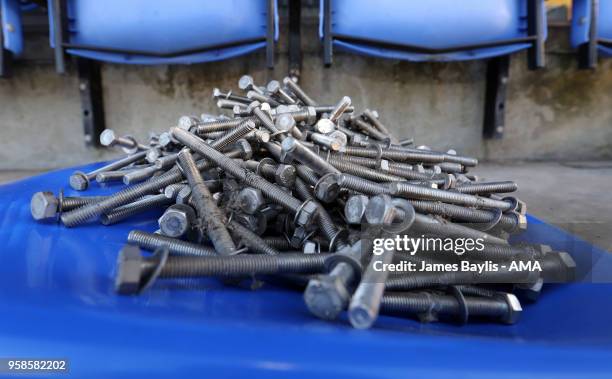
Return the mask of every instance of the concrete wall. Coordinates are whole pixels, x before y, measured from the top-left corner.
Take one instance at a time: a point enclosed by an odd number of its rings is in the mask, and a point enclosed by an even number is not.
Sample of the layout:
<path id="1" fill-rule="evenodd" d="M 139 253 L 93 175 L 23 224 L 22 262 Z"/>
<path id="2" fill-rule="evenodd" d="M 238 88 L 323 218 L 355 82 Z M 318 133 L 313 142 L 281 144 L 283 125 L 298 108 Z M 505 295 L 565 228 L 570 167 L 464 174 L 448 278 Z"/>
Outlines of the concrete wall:
<path id="1" fill-rule="evenodd" d="M 501 141 L 483 141 L 481 137 L 486 67 L 484 62 L 440 63 L 415 63 L 377 59 L 336 53 L 333 67 L 324 70 L 316 37 L 316 10 L 307 10 L 304 19 L 304 56 L 301 85 L 321 103 L 333 104 L 343 95 L 349 95 L 359 110 L 367 107 L 378 110 L 384 122 L 401 137 L 414 137 L 418 143 L 441 149 L 452 147 L 463 153 L 491 160 L 571 160 L 612 158 L 612 60 L 602 61 L 597 71 L 577 71 L 574 53 L 567 46 L 568 28 L 551 28 L 547 54 L 548 68 L 542 71 L 531 72 L 526 69 L 525 55 L 520 54 L 513 56 L 508 96 L 506 136 Z M 63 77 L 57 76 L 48 58 L 18 64 L 11 79 L 0 80 L 0 169 L 43 169 L 78 164 L 110 157 L 118 153 L 84 147 L 77 80 L 73 73 Z M 280 44 L 276 68 L 272 71 L 265 69 L 263 52 L 228 61 L 189 66 L 166 66 L 154 67 L 103 65 L 103 74 L 107 127 L 145 139 L 149 131 L 163 131 L 175 123 L 179 116 L 187 114 L 218 113 L 211 97 L 212 88 L 237 89 L 237 79 L 248 72 L 260 83 L 286 76 L 287 69 L 284 38 Z"/>

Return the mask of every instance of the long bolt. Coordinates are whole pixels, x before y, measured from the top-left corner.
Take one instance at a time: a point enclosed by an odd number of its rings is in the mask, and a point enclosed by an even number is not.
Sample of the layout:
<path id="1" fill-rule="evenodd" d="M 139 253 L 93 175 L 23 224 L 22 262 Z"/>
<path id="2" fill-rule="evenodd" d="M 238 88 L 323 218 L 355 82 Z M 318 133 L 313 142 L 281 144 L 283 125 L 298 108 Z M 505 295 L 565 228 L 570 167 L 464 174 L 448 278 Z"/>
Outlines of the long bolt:
<path id="1" fill-rule="evenodd" d="M 309 255 L 288 253 L 276 255 L 248 255 L 226 256 L 167 256 L 166 259 L 161 260 L 164 250 L 169 251 L 166 246 L 158 249 L 153 257 L 143 257 L 138 247 L 128 245 L 122 249 L 118 259 L 118 269 L 115 283 L 117 292 L 124 294 L 131 294 L 140 292 L 145 284 L 149 287 L 156 278 L 182 278 L 211 276 L 216 277 L 239 277 L 259 275 L 297 273 L 310 274 L 321 272 L 324 268 L 325 259 L 330 255 L 326 254 L 317 254 Z"/>
<path id="2" fill-rule="evenodd" d="M 310 106 L 317 106 L 317 103 L 305 93 L 301 87 L 294 81 L 288 77 L 283 78 L 283 82 L 291 91 L 294 95 L 302 101 L 305 105 Z"/>
<path id="3" fill-rule="evenodd" d="M 283 154 L 286 154 L 303 164 L 305 164 L 317 173 L 322 175 L 329 174 L 340 174 L 340 171 L 327 162 L 314 152 L 292 137 L 288 137 L 282 142 L 281 146 Z"/>
<path id="4" fill-rule="evenodd" d="M 159 234 L 155 234 L 142 231 L 134 230 L 129 233 L 128 238 L 128 242 L 149 251 L 153 251 L 164 246 L 168 248 L 170 253 L 177 255 L 200 256 L 205 256 L 218 255 L 214 248 L 184 241 L 178 239 L 165 236 Z"/>
<path id="5" fill-rule="evenodd" d="M 360 329 L 365 329 L 371 327 L 377 318 L 379 311 L 385 288 L 385 283 L 389 274 L 388 270 L 377 271 L 378 263 L 382 265 L 391 263 L 393 259 L 394 250 L 390 249 L 386 249 L 381 255 L 372 255 L 370 262 L 362 276 L 361 280 L 354 293 L 351 300 L 348 313 L 350 322 L 353 327 Z"/>
<path id="6" fill-rule="evenodd" d="M 477 194 L 506 193 L 514 192 L 518 189 L 518 185 L 514 182 L 510 181 L 503 181 L 501 182 L 493 182 L 481 183 L 467 184 L 455 187 L 454 190 L 461 193 L 470 194 Z"/>
<path id="7" fill-rule="evenodd" d="M 347 96 L 344 96 L 335 106 L 333 110 L 330 112 L 329 116 L 329 120 L 335 123 L 337 122 L 340 117 L 344 114 L 346 110 L 351 104 L 351 98 Z"/>
<path id="8" fill-rule="evenodd" d="M 88 173 L 83 173 L 79 171 L 76 172 L 71 175 L 69 181 L 71 187 L 76 190 L 82 191 L 88 188 L 90 180 L 94 179 L 98 173 L 120 169 L 140 160 L 144 159 L 146 155 L 146 151 L 142 151 L 118 160 L 92 171 Z"/>
<path id="9" fill-rule="evenodd" d="M 150 210 L 160 208 L 171 203 L 173 201 L 167 198 L 164 194 L 160 194 L 143 198 L 132 203 L 121 206 L 107 213 L 102 214 L 101 219 L 101 223 L 104 225 L 112 225 L 140 213 Z"/>
<path id="10" fill-rule="evenodd" d="M 442 201 L 453 204 L 482 208 L 496 208 L 505 211 L 511 210 L 512 204 L 506 201 L 493 199 L 467 194 L 424 187 L 404 182 L 389 183 L 390 193 L 395 196 L 409 198 L 409 199 Z"/>
<path id="11" fill-rule="evenodd" d="M 389 138 L 391 139 L 391 143 L 395 144 L 399 144 L 399 142 L 397 138 L 393 136 L 393 135 L 380 121 L 372 111 L 368 109 L 364 110 L 363 114 L 378 130 Z"/>
<path id="12" fill-rule="evenodd" d="M 196 163 L 188 149 L 183 149 L 178 156 L 178 163 L 189 183 L 192 191 L 191 199 L 201 220 L 203 229 L 220 255 L 232 255 L 237 253 L 237 250 L 230 235 L 225 226 L 225 218 L 222 212 L 217 206 L 196 165 Z"/>

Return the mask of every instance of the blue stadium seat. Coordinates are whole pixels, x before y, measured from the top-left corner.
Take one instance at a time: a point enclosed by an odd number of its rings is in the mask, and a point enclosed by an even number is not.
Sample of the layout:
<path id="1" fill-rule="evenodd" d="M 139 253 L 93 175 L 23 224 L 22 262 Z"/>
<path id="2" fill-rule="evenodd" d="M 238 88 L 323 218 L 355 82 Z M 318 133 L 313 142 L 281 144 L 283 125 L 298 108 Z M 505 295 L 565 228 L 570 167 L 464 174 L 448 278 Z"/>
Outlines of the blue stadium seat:
<path id="1" fill-rule="evenodd" d="M 274 66 L 274 44 L 278 37 L 278 23 L 277 0 L 226 0 L 222 1 L 176 0 L 172 1 L 158 0 L 48 0 L 50 41 L 55 50 L 56 72 L 66 73 L 66 54 L 76 57 L 86 145 L 99 146 L 99 136 L 105 127 L 101 77 L 99 61 L 126 64 L 156 65 L 161 64 L 191 64 L 222 60 L 247 54 L 266 47 L 266 61 L 269 68 Z"/>
<path id="2" fill-rule="evenodd" d="M 81 57 L 102 61 L 129 64 L 188 64 L 222 60 L 249 53 L 265 47 L 267 52 L 268 65 L 273 65 L 273 54 L 274 42 L 278 36 L 278 21 L 276 0 L 228 0 L 222 1 L 180 0 L 174 1 L 152 0 L 132 0 L 128 1 L 112 0 L 48 0 L 49 7 L 51 44 L 57 51 L 58 71 L 64 71 L 62 59 L 64 52 Z"/>
<path id="3" fill-rule="evenodd" d="M 546 37 L 546 21 L 544 0 L 434 0 L 425 2 L 394 0 L 321 0 L 320 35 L 324 40 L 325 50 L 325 63 L 330 65 L 332 57 L 332 45 L 351 52 L 379 57 L 415 61 L 454 61 L 489 58 L 508 54 L 529 48 L 533 67 L 542 67 L 544 63 L 543 54 L 543 44 Z"/>
<path id="4" fill-rule="evenodd" d="M 608 0 L 573 0 L 573 14 L 571 34 L 571 42 L 573 47 L 578 49 L 580 68 L 594 68 L 597 63 L 597 59 L 598 55 L 608 57 L 612 57 L 612 1 Z"/>
<path id="5" fill-rule="evenodd" d="M 504 107 L 510 54 L 527 49 L 528 64 L 530 69 L 544 68 L 544 42 L 547 36 L 547 24 L 544 0 L 442 0 L 420 1 L 388 0 L 320 0 L 320 36 L 323 40 L 325 65 L 331 65 L 334 47 L 354 53 L 377 57 L 413 61 L 458 61 L 480 59 L 489 59 L 487 73 L 487 88 L 483 135 L 487 138 L 502 138 L 504 127 Z"/>
<path id="6" fill-rule="evenodd" d="M 0 0 L 0 77 L 4 77 L 8 76 L 11 62 L 13 57 L 18 57 L 23 52 L 23 38 L 21 18 L 21 4 L 19 0 Z"/>

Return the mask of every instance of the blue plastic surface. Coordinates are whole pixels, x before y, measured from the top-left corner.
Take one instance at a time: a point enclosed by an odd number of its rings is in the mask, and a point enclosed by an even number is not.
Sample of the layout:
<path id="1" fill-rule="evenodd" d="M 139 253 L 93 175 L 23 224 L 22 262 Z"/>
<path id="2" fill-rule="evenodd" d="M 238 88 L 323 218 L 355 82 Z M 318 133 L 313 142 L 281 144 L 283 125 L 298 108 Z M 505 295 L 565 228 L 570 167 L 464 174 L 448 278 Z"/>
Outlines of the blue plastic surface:
<path id="1" fill-rule="evenodd" d="M 585 43 L 589 42 L 589 33 L 592 17 L 592 0 L 573 0 L 571 39 L 571 45 L 575 48 Z M 608 0 L 599 0 L 597 27 L 597 32 L 598 38 L 612 39 L 612 1 Z M 598 49 L 601 54 L 608 57 L 612 56 L 612 48 L 598 45 Z"/>
<path id="2" fill-rule="evenodd" d="M 401 44 L 431 48 L 447 48 L 519 38 L 527 36 L 527 0 L 467 0 L 457 1 L 453 0 L 419 1 L 385 0 L 372 1 L 366 0 L 332 0 L 332 32 L 347 36 L 382 41 L 388 43 Z M 337 40 L 333 40 L 334 45 L 355 53 L 387 58 L 415 61 L 453 61 L 481 59 L 508 54 L 531 47 L 529 43 L 523 43 L 438 54 L 426 54 L 385 48 Z M 320 13 L 320 36 L 323 37 L 323 4 L 325 0 L 321 0 Z M 546 19 L 543 15 L 542 22 L 546 31 Z M 541 5 L 543 11 L 545 6 L 542 0 Z"/>
<path id="3" fill-rule="evenodd" d="M 95 0 L 68 0 L 69 34 L 69 43 L 126 50 L 143 51 L 162 54 L 199 48 L 208 46 L 212 47 L 259 38 L 265 38 L 267 30 L 267 0 L 235 0 L 217 1 L 185 0 L 172 1 L 154 0 L 132 0 L 128 1 L 114 0 L 103 1 Z M 266 41 L 261 41 L 178 56 L 162 57 L 76 49 L 67 49 L 68 53 L 92 59 L 127 64 L 188 64 L 222 60 L 249 53 L 266 46 Z M 278 39 L 278 22 L 277 5 L 275 0 L 275 39 Z M 54 48 L 53 19 L 50 12 L 50 40 Z M 49 10 L 53 1 L 49 0 Z"/>
<path id="4" fill-rule="evenodd" d="M 21 6 L 19 0 L 0 0 L 0 26 L 3 32 L 3 39 L 4 49 L 8 50 L 15 56 L 20 56 L 23 50 L 23 38 L 21 16 Z"/>
<path id="5" fill-rule="evenodd" d="M 420 324 L 416 321 L 382 316 L 371 331 L 353 330 L 344 316 L 339 322 L 331 323 L 314 319 L 306 310 L 300 293 L 272 287 L 254 291 L 222 286 L 214 280 L 181 282 L 160 281 L 141 296 L 129 297 L 115 295 L 113 288 L 116 256 L 131 229 L 154 231 L 157 214 L 153 213 L 110 227 L 95 224 L 69 229 L 53 223 L 36 223 L 30 218 L 29 199 L 35 191 L 65 189 L 67 195 L 78 194 L 65 185 L 72 168 L 43 175 L 0 187 L 0 305 L 0 357 L 54 357 L 70 359 L 71 376 L 111 378 L 122 377 L 247 377 L 420 378 L 587 378 L 612 376 L 612 284 L 585 283 L 546 287 L 540 301 L 534 305 L 526 305 L 520 322 L 512 326 L 493 324 L 470 324 L 462 327 L 444 324 Z M 547 224 L 530 217 L 529 231 L 521 238 L 551 244 L 557 249 L 568 250 L 583 268 L 596 261 L 594 275 L 598 281 L 607 280 L 612 272 L 612 256 Z M 99 188 L 94 184 L 88 195 L 110 193 L 121 187 Z M 96 166 L 80 168 L 86 171 Z"/>

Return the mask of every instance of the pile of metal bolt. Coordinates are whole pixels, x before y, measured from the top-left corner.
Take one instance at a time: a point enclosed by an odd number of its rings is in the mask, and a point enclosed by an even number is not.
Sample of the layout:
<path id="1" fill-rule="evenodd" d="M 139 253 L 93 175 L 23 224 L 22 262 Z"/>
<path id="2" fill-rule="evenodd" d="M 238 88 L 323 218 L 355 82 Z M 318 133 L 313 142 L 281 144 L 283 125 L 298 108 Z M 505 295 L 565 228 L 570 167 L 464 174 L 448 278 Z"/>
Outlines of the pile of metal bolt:
<path id="1" fill-rule="evenodd" d="M 232 286 L 226 278 L 249 278 L 264 282 L 287 283 L 303 289 L 305 305 L 316 317 L 331 320 L 347 309 L 351 324 L 358 328 L 370 328 L 380 313 L 431 321 L 467 322 L 468 318 L 514 323 L 522 311 L 520 301 L 536 301 L 544 282 L 566 282 L 572 280 L 576 266 L 569 255 L 538 244 L 509 244 L 508 236 L 526 229 L 525 204 L 514 197 L 500 195 L 518 189 L 514 182 L 481 182 L 467 171 L 479 163 L 474 158 L 458 155 L 455 151 L 439 152 L 393 136 L 375 111 L 367 110 L 358 115 L 347 96 L 334 105 L 320 105 L 289 78 L 259 87 L 249 75 L 239 80 L 240 95 L 215 89 L 213 94 L 219 108 L 230 114 L 181 117 L 176 127 L 150 138 L 149 144 L 141 144 L 131 137 L 118 137 L 109 129 L 100 136 L 102 145 L 122 147 L 127 156 L 89 173 L 76 172 L 69 178 L 72 189 L 84 191 L 94 182 L 122 181 L 126 187 L 107 197 L 56 197 L 52 192 L 36 192 L 31 201 L 32 216 L 38 220 L 58 218 L 68 228 L 98 220 L 109 226 L 151 209 L 163 209 L 157 232 L 131 231 L 126 246 L 119 255 L 115 289 L 122 294 L 138 294 L 158 280 L 189 277 L 219 277 Z M 496 264 L 503 268 L 481 272 L 389 272 L 375 268 L 395 262 L 456 263 L 465 258 L 449 251 L 413 255 L 387 246 L 380 255 L 372 254 L 372 239 L 388 234 L 391 227 L 397 235 L 482 239 L 484 249 L 467 257 L 473 262 Z M 535 261 L 543 270 L 525 270 L 516 274 L 503 263 Z"/>

